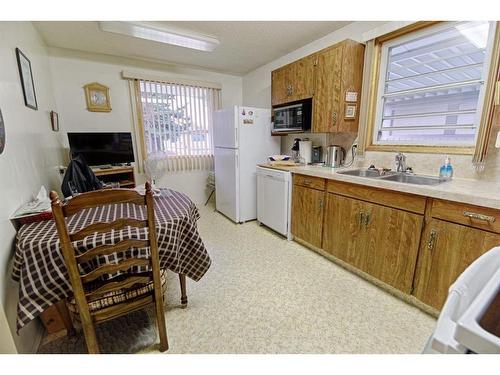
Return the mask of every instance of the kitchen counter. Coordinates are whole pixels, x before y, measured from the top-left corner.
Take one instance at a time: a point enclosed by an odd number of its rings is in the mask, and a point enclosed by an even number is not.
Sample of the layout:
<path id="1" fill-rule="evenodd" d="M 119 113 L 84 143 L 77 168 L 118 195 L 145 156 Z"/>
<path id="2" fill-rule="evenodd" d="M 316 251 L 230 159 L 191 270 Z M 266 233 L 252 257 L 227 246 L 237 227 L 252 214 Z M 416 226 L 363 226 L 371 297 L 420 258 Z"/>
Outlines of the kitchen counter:
<path id="1" fill-rule="evenodd" d="M 390 181 L 386 181 L 379 179 L 345 175 L 340 174 L 336 172 L 347 170 L 358 169 L 360 168 L 331 168 L 320 166 L 305 165 L 295 166 L 285 166 L 265 164 L 260 164 L 260 166 L 269 168 L 289 171 L 293 173 L 317 177 L 378 188 L 435 198 L 486 207 L 500 209 L 500 183 L 477 180 L 454 178 L 450 181 L 445 182 L 435 186 L 417 185 Z"/>

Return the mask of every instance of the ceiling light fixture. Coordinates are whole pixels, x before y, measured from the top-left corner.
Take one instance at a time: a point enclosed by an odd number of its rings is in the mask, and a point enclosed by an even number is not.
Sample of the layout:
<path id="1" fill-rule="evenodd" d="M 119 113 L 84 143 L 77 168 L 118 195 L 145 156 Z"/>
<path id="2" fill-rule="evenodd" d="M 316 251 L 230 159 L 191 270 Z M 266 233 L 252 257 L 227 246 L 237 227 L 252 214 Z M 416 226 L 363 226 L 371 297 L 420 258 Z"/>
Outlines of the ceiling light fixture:
<path id="1" fill-rule="evenodd" d="M 212 52 L 220 43 L 217 38 L 188 30 L 171 27 L 166 27 L 150 23 L 123 21 L 99 21 L 99 27 L 101 31 L 115 33 L 167 44 L 203 51 Z"/>

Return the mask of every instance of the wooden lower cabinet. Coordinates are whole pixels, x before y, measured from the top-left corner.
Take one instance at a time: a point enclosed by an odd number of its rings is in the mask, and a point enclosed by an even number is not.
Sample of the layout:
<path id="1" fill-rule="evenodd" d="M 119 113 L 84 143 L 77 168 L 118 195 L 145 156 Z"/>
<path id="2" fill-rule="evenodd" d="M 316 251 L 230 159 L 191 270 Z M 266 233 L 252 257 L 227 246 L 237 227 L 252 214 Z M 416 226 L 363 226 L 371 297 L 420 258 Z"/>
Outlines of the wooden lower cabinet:
<path id="1" fill-rule="evenodd" d="M 361 270 L 368 272 L 370 260 L 368 249 L 368 231 L 364 230 L 362 220 L 362 214 L 368 211 L 370 207 L 368 203 L 328 193 L 326 203 L 324 226 L 323 249 L 327 252 Z"/>
<path id="2" fill-rule="evenodd" d="M 323 249 L 342 260 L 386 283 L 406 293 L 410 293 L 412 285 L 423 221 L 423 215 L 416 214 L 329 193 L 328 192 L 325 216 Z"/>
<path id="3" fill-rule="evenodd" d="M 326 181 L 319 177 L 294 175 L 294 182 L 292 204 L 292 235 L 326 252 L 388 285 L 416 298 L 428 306 L 440 310 L 446 300 L 449 288 L 460 274 L 481 255 L 500 244 L 500 210 L 447 201 L 335 181 Z"/>
<path id="4" fill-rule="evenodd" d="M 420 300 L 430 306 L 441 309 L 446 299 L 449 287 L 464 270 L 476 259 L 484 253 L 494 247 L 500 245 L 500 235 L 478 229 L 433 218 L 426 227 L 422 236 L 419 258 L 416 271 L 414 295 Z"/>
<path id="5" fill-rule="evenodd" d="M 291 231 L 294 236 L 316 247 L 321 248 L 322 242 L 323 216 L 324 204 L 324 196 L 325 192 L 318 190 L 301 186 L 294 185 L 292 197 L 292 216 Z"/>
<path id="6" fill-rule="evenodd" d="M 367 220 L 365 226 L 368 233 L 368 251 L 371 255 L 371 261 L 369 267 L 368 273 L 380 280 L 406 293 L 411 293 L 419 246 L 420 238 L 423 222 L 423 215 L 416 214 L 397 209 L 372 204 L 372 209 Z"/>

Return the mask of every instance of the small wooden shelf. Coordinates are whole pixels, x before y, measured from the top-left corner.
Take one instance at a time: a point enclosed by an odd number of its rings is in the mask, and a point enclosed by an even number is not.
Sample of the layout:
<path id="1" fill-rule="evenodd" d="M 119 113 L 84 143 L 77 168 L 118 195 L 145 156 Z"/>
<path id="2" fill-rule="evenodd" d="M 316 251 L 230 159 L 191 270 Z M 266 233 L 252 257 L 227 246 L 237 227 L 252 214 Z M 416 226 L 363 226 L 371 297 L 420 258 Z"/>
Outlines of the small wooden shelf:
<path id="1" fill-rule="evenodd" d="M 102 181 L 106 183 L 119 183 L 119 186 L 125 188 L 133 188 L 136 186 L 133 166 L 113 166 L 109 168 L 95 167 L 91 167 L 92 170 L 97 177 Z"/>

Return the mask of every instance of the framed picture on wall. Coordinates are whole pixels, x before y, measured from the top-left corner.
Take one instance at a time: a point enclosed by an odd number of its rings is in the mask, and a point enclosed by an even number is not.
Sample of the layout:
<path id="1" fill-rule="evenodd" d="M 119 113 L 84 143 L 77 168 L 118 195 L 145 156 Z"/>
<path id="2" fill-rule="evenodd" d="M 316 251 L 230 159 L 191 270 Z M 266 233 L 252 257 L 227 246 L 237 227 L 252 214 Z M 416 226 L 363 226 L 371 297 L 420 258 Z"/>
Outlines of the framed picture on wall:
<path id="1" fill-rule="evenodd" d="M 96 82 L 94 82 L 84 86 L 86 100 L 87 106 L 87 110 L 93 112 L 110 112 L 111 110 L 109 94 L 109 88 L 106 86 Z"/>
<path id="2" fill-rule="evenodd" d="M 21 52 L 19 48 L 16 48 L 16 54 L 18 66 L 24 98 L 25 105 L 30 108 L 36 110 L 38 109 L 34 84 L 31 66 L 30 60 Z"/>

